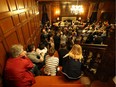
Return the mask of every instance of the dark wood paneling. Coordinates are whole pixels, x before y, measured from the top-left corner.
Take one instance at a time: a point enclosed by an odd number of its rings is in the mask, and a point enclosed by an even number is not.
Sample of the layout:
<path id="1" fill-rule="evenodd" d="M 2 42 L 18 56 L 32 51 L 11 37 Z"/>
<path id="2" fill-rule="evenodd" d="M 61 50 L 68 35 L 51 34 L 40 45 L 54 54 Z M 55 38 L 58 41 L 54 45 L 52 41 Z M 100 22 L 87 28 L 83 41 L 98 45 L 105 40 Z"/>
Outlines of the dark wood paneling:
<path id="1" fill-rule="evenodd" d="M 0 12 L 0 50 L 2 50 L 0 56 L 0 87 L 2 87 L 2 77 L 4 65 L 4 61 L 7 57 L 6 56 L 7 52 L 9 52 L 9 49 L 11 46 L 12 45 L 20 43 L 21 44 L 26 48 L 26 46 L 30 43 L 38 44 L 36 40 L 38 39 L 35 39 L 39 36 L 36 36 L 36 31 L 39 31 L 39 15 L 37 20 L 35 16 L 39 14 L 35 14 L 38 12 L 38 7 L 35 1 L 36 0 L 0 0 L 0 7 L 1 5 Z"/>
<path id="2" fill-rule="evenodd" d="M 19 43 L 18 38 L 16 32 L 11 33 L 7 38 L 6 36 L 6 42 L 9 48 L 14 44 L 18 44 Z"/>
<path id="3" fill-rule="evenodd" d="M 19 14 L 20 21 L 22 22 L 26 21 L 26 15 L 24 11 L 23 13 Z"/>
<path id="4" fill-rule="evenodd" d="M 0 48 L 1 52 L 0 57 L 0 75 L 2 75 L 3 70 L 5 61 L 6 55 L 6 51 L 2 42 L 0 42 Z"/>
<path id="5" fill-rule="evenodd" d="M 28 42 L 29 37 L 30 39 L 29 34 L 28 25 L 26 23 L 23 27 L 22 25 L 22 30 L 24 38 L 26 45 Z"/>
<path id="6" fill-rule="evenodd" d="M 2 42 L 0 42 L 0 53 L 1 51 L 0 56 L 0 87 L 2 87 L 2 79 L 3 71 L 5 63 L 6 57 L 6 52 L 4 46 Z"/>
<path id="7" fill-rule="evenodd" d="M 30 20 L 31 30 L 32 34 L 34 31 L 34 25 L 33 20 Z"/>
<path id="8" fill-rule="evenodd" d="M 20 44 L 25 45 L 23 33 L 21 28 L 18 28 L 17 31 L 17 33 Z"/>
<path id="9" fill-rule="evenodd" d="M 30 35 L 31 38 L 33 31 L 32 33 L 31 23 L 29 21 L 28 23 Z"/>
<path id="10" fill-rule="evenodd" d="M 3 32 L 4 33 L 6 33 L 12 29 L 13 29 L 14 25 L 13 24 L 12 19 L 13 18 L 10 17 L 6 18 L 2 20 L 0 20 L 0 25 Z M 6 27 L 6 25 L 7 25 L 7 26 Z"/>
<path id="11" fill-rule="evenodd" d="M 17 26 L 19 24 L 20 24 L 19 16 L 17 15 L 13 15 L 12 19 L 13 18 L 14 25 Z"/>

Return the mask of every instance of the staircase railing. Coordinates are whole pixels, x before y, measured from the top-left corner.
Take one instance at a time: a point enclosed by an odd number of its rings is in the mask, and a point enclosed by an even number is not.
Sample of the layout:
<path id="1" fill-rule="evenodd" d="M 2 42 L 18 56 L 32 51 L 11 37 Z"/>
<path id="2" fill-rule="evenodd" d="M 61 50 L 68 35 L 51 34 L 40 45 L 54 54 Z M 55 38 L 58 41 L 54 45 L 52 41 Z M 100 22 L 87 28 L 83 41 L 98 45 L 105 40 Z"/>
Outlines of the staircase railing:
<path id="1" fill-rule="evenodd" d="M 81 47 L 82 45 L 83 55 L 83 69 L 84 71 L 89 73 L 93 79 L 94 75 L 95 76 L 99 66 L 101 62 L 105 52 L 108 45 L 100 44 L 82 44 Z"/>

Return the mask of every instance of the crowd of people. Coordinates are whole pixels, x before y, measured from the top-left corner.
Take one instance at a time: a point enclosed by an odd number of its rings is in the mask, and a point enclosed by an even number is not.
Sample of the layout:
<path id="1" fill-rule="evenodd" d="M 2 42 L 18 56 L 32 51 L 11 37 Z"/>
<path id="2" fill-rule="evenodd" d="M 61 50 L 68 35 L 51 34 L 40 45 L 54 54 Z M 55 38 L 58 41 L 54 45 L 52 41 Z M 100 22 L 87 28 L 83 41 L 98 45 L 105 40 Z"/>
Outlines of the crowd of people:
<path id="1" fill-rule="evenodd" d="M 82 67 L 81 69 L 83 57 L 81 44 L 83 43 L 94 44 L 105 44 L 106 38 L 107 38 L 109 34 L 108 31 L 110 31 L 115 28 L 113 27 L 116 25 L 110 24 L 109 25 L 108 21 L 100 22 L 91 24 L 78 21 L 78 25 L 77 25 L 74 23 L 71 25 L 60 26 L 60 23 L 59 26 L 49 26 L 46 24 L 42 27 L 41 28 L 41 34 L 40 41 L 41 41 L 37 48 L 36 48 L 34 44 L 29 44 L 27 47 L 26 51 L 24 51 L 23 46 L 19 44 L 16 44 L 11 47 L 10 51 L 11 55 L 8 59 L 6 63 L 5 70 L 4 78 L 6 85 L 6 87 L 30 87 L 35 83 L 34 76 L 37 76 L 42 75 L 41 69 L 42 70 L 43 69 L 45 75 L 52 76 L 56 76 L 59 70 L 58 66 L 59 66 L 63 67 L 61 71 L 64 76 L 69 79 L 78 79 L 81 77 L 82 71 Z"/>

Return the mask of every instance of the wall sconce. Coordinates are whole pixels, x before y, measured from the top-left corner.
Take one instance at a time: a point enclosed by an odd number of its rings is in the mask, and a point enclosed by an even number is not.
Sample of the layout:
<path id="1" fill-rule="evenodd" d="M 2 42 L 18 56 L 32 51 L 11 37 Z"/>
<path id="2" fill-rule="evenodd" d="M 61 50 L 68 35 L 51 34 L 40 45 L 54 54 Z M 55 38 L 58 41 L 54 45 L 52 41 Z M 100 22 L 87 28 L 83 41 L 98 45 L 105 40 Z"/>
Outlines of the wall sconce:
<path id="1" fill-rule="evenodd" d="M 59 19 L 61 18 L 57 17 L 57 21 L 61 20 Z"/>
<path id="2" fill-rule="evenodd" d="M 81 21 L 82 18 L 80 17 L 77 19 Z"/>
<path id="3" fill-rule="evenodd" d="M 55 13 L 56 15 L 60 15 L 60 10 L 56 10 Z"/>

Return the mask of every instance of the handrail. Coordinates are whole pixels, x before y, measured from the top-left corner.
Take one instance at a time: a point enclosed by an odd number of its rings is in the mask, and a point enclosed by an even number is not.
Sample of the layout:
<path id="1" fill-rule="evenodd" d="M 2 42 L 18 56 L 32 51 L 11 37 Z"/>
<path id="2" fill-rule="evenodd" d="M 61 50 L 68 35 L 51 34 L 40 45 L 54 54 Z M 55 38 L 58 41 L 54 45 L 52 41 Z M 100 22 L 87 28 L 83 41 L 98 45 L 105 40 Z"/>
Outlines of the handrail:
<path id="1" fill-rule="evenodd" d="M 88 70 L 90 73 L 91 71 L 93 75 L 95 75 L 100 64 L 104 55 L 106 50 L 108 46 L 109 45 L 101 44 L 81 44 L 83 53 L 83 60 L 84 58 L 83 63 L 83 67 L 85 71 L 85 69 Z"/>

